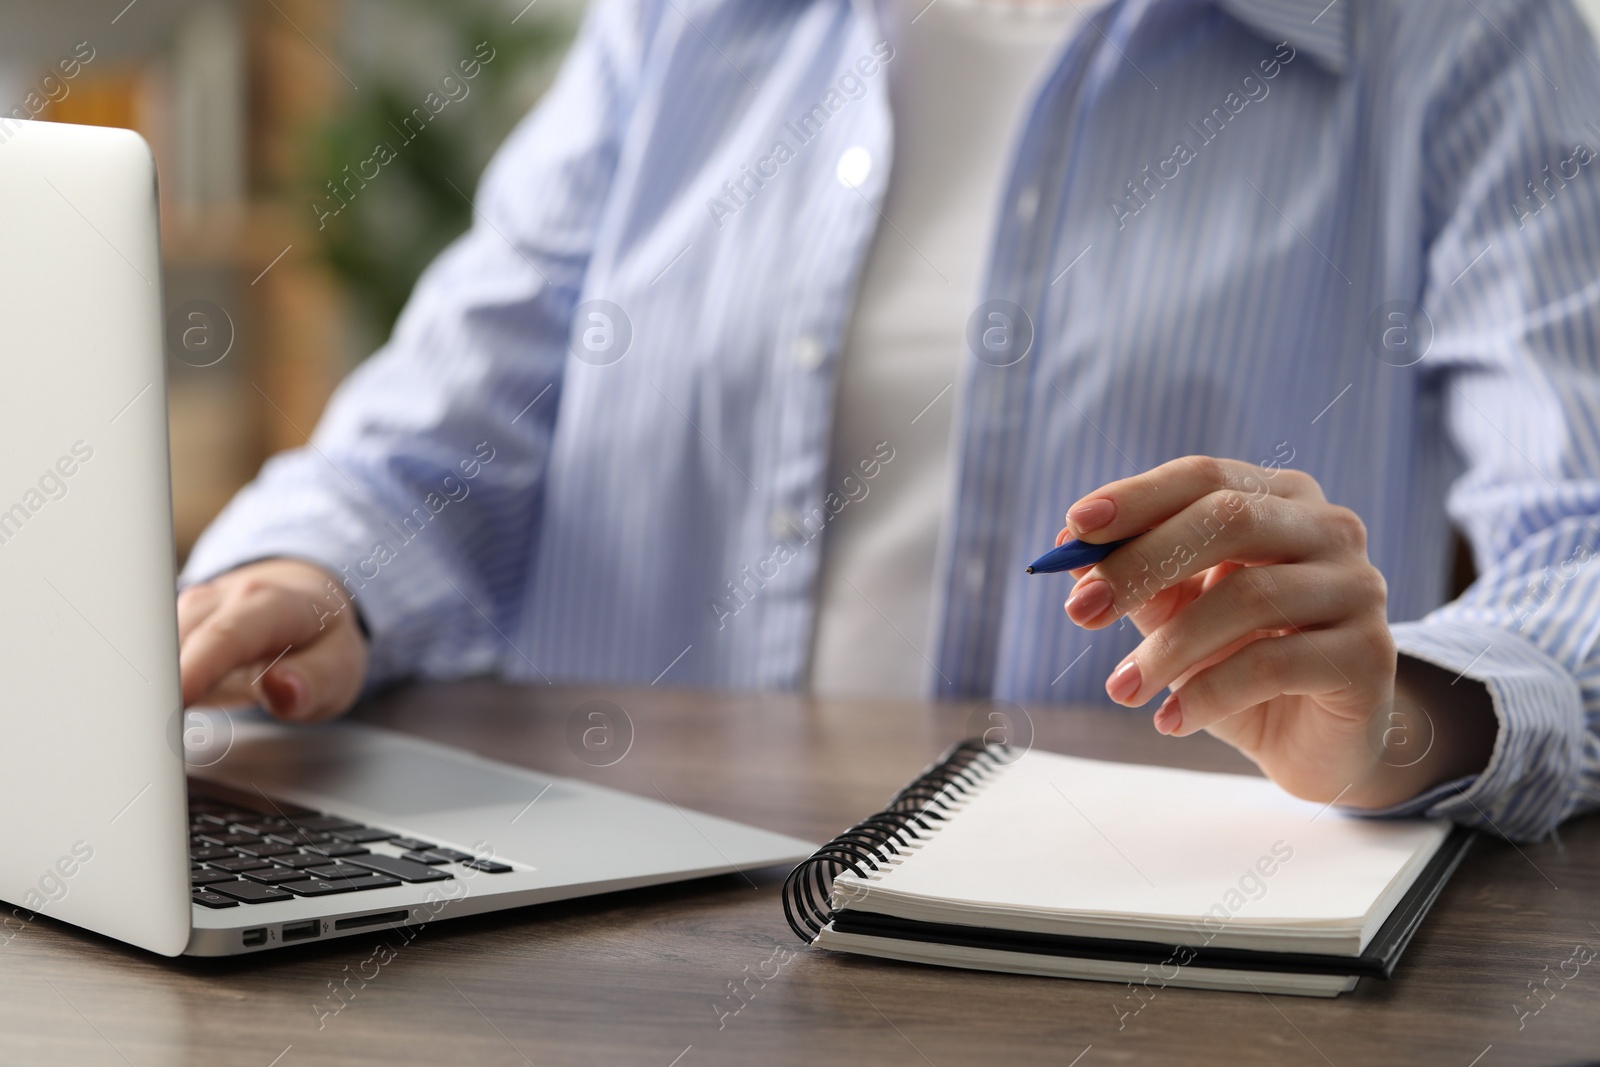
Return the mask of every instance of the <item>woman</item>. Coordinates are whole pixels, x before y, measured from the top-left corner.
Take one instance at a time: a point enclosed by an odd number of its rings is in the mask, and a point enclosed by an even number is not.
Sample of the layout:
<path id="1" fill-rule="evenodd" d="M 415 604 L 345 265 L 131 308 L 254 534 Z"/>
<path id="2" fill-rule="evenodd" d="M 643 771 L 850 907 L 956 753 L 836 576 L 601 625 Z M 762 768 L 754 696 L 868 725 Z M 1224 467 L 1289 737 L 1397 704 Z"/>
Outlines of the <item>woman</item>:
<path id="1" fill-rule="evenodd" d="M 308 721 L 344 711 L 363 686 L 401 676 L 499 669 L 513 676 L 1056 701 L 1101 695 L 1136 706 L 1171 688 L 1152 721 L 1163 733 L 1215 732 L 1298 796 L 1371 810 L 1441 814 L 1519 837 L 1538 836 L 1600 794 L 1600 747 L 1587 711 L 1600 685 L 1593 630 L 1600 381 L 1595 372 L 1600 199 L 1590 178 L 1600 81 L 1593 41 L 1571 4 L 1509 0 L 1474 7 L 1371 0 L 1118 0 L 1088 15 L 1065 3 L 601 0 L 549 97 L 504 147 L 478 192 L 475 227 L 429 268 L 387 347 L 343 385 L 309 447 L 272 460 L 195 548 L 180 603 L 186 700 L 262 699 L 281 717 Z M 1069 583 L 1022 571 L 1055 532 L 1067 503 L 1067 537 L 1138 540 Z M 1444 605 L 1450 520 L 1471 537 L 1483 576 L 1460 601 Z"/>

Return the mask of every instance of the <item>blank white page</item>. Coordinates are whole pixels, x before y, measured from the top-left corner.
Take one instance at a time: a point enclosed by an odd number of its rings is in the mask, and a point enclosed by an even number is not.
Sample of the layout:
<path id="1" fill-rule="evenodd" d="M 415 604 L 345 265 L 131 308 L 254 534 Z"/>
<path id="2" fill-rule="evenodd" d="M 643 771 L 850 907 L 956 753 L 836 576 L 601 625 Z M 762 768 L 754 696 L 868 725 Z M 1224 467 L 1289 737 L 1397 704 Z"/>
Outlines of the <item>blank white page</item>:
<path id="1" fill-rule="evenodd" d="M 1382 917 L 1448 833 L 1447 822 L 1367 820 L 1291 797 L 1264 778 L 1105 762 L 1032 751 L 998 773 L 905 859 L 866 881 L 846 872 L 835 884 L 855 899 L 849 907 L 935 921 L 962 922 L 942 901 L 961 909 L 980 908 L 990 917 L 1007 914 L 1155 927 L 1202 922 L 1207 916 L 1225 923 L 1232 935 L 1289 931 L 1346 943 L 1343 951 L 1359 951 L 1381 922 L 1369 920 L 1382 900 Z M 1055 922 L 993 922 L 1016 929 L 1055 929 Z"/>

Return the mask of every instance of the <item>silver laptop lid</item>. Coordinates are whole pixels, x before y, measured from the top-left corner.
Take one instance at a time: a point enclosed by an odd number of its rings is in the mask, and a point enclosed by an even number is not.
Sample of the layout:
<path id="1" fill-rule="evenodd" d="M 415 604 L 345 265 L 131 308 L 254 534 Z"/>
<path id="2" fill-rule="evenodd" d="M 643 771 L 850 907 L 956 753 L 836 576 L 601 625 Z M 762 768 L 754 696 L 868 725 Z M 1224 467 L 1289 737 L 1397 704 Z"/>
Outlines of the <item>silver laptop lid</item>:
<path id="1" fill-rule="evenodd" d="M 154 164 L 145 142 L 130 131 L 0 119 L 0 688 L 0 899 L 171 956 L 184 950 L 190 927 L 161 305 L 161 282 Z M 26 928 L 27 914 L 6 907 L 0 940 Z"/>

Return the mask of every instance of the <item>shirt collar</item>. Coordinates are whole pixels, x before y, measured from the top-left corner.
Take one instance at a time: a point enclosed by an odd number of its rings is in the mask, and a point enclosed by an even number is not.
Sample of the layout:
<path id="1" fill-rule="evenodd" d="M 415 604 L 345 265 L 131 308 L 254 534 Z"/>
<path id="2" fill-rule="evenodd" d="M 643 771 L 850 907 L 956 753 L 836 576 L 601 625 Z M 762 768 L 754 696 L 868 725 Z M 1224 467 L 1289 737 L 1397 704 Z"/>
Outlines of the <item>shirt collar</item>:
<path id="1" fill-rule="evenodd" d="M 1294 48 L 1307 52 L 1322 65 L 1334 73 L 1343 74 L 1350 60 L 1349 11 L 1355 0 L 1275 0 L 1216 0 L 1219 6 L 1258 33 L 1275 43 L 1286 40 Z"/>

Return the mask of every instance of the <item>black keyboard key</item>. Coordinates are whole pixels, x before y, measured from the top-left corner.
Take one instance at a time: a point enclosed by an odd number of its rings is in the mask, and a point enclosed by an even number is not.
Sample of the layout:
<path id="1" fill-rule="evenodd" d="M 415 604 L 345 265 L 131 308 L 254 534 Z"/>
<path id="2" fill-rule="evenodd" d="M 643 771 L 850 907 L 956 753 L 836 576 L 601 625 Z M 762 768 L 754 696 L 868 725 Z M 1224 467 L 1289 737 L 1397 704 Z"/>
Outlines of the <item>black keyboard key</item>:
<path id="1" fill-rule="evenodd" d="M 238 906 L 239 902 L 221 894 L 205 889 L 196 888 L 192 893 L 191 899 L 195 903 L 209 908 L 218 909 Z"/>
<path id="2" fill-rule="evenodd" d="M 476 857 L 468 853 L 448 848 L 435 847 L 429 850 L 434 855 L 442 857 L 447 861 L 452 862 L 459 862 L 469 860 Z"/>
<path id="3" fill-rule="evenodd" d="M 403 880 L 409 883 L 434 881 L 450 879 L 453 875 L 428 866 L 400 858 L 372 855 L 351 858 L 350 862 Z"/>
<path id="4" fill-rule="evenodd" d="M 236 879 L 237 875 L 231 872 L 215 870 L 202 870 L 191 872 L 191 884 L 197 886 L 203 886 L 218 882 L 228 881 Z"/>
<path id="5" fill-rule="evenodd" d="M 210 832 L 199 836 L 198 841 L 213 845 L 230 847 L 258 842 L 262 839 L 257 835 L 253 834 L 229 832 Z"/>
<path id="6" fill-rule="evenodd" d="M 296 853 L 296 846 L 282 843 L 265 841 L 240 846 L 235 850 L 240 854 L 251 857 L 264 858 Z"/>
<path id="7" fill-rule="evenodd" d="M 435 852 L 421 851 L 410 851 L 403 854 L 402 858 L 415 862 L 427 865 L 436 865 L 450 862 L 447 858 Z"/>
<path id="8" fill-rule="evenodd" d="M 243 872 L 243 876 L 248 879 L 266 885 L 279 885 L 305 879 L 312 876 L 306 871 L 284 867 L 270 867 L 261 869 Z"/>
<path id="9" fill-rule="evenodd" d="M 272 862 L 279 865 L 294 868 L 308 868 L 328 864 L 328 857 L 299 854 L 286 854 L 273 857 Z"/>
<path id="10" fill-rule="evenodd" d="M 370 889 L 398 886 L 400 881 L 392 877 L 369 873 L 355 878 L 314 879 L 289 883 L 283 887 L 301 896 L 319 896 Z"/>
<path id="11" fill-rule="evenodd" d="M 210 888 L 223 895 L 251 904 L 293 899 L 295 895 L 282 888 L 263 885 L 252 881 L 242 880 L 229 883 L 218 883 Z"/>
<path id="12" fill-rule="evenodd" d="M 461 866 L 481 872 L 494 874 L 511 872 L 513 868 L 506 864 L 484 859 L 473 859 L 461 862 Z"/>
<path id="13" fill-rule="evenodd" d="M 216 813 L 228 810 L 229 805 L 206 798 L 190 796 L 188 802 L 188 809 L 193 816 L 203 813 Z"/>
<path id="14" fill-rule="evenodd" d="M 272 841 L 297 846 L 323 843 L 331 840 L 330 834 L 320 832 L 312 832 L 288 829 L 273 833 L 268 837 Z"/>
<path id="15" fill-rule="evenodd" d="M 366 875 L 345 879 L 358 890 L 362 890 L 393 887 L 402 884 L 400 880 L 384 874 L 370 873 Z"/>
<path id="16" fill-rule="evenodd" d="M 208 866 L 215 869 L 238 873 L 251 870 L 263 869 L 269 866 L 268 861 L 245 857 L 237 857 L 208 861 Z"/>
<path id="17" fill-rule="evenodd" d="M 213 860 L 230 858 L 236 855 L 231 849 L 218 846 L 201 846 L 190 849 L 190 860 L 202 862 Z"/>
<path id="18" fill-rule="evenodd" d="M 435 848 L 433 843 L 410 837 L 395 837 L 390 841 L 394 846 L 408 851 L 421 852 Z"/>
<path id="19" fill-rule="evenodd" d="M 236 806 L 211 813 L 218 819 L 228 825 L 252 822 L 264 817 L 261 812 L 240 808 Z"/>
<path id="20" fill-rule="evenodd" d="M 296 827 L 302 830 L 321 832 L 328 832 L 336 830 L 353 830 L 362 829 L 363 825 L 352 821 L 332 816 L 322 815 L 316 815 L 305 817 L 296 817 L 293 821 Z"/>
<path id="21" fill-rule="evenodd" d="M 283 888 L 291 891 L 300 896 L 322 896 L 355 891 L 356 887 L 345 879 L 324 879 L 310 878 L 285 884 Z"/>
<path id="22" fill-rule="evenodd" d="M 326 858 L 339 858 L 367 854 L 369 850 L 361 846 L 340 842 L 329 842 L 321 844 L 309 845 L 303 850 L 307 853 Z"/>
<path id="23" fill-rule="evenodd" d="M 321 866 L 305 868 L 305 873 L 312 877 L 323 879 L 329 879 L 359 877 L 365 876 L 371 873 L 368 869 L 348 863 L 335 862 Z"/>
<path id="24" fill-rule="evenodd" d="M 293 827 L 287 819 L 255 819 L 250 821 L 233 824 L 232 829 L 237 832 L 258 834 L 263 836 L 285 830 L 293 831 Z"/>
<path id="25" fill-rule="evenodd" d="M 350 843 L 362 844 L 388 840 L 396 836 L 390 832 L 370 827 L 360 829 L 331 831 L 334 838 Z"/>

